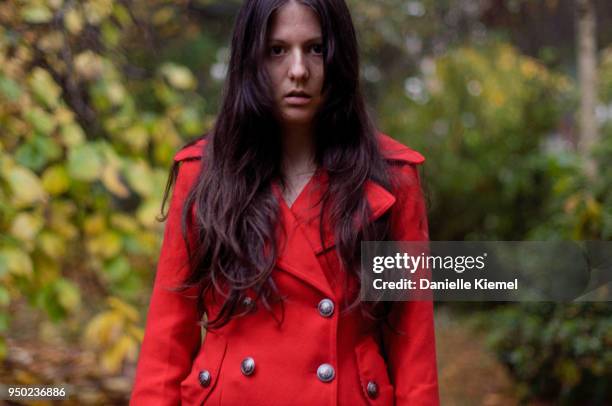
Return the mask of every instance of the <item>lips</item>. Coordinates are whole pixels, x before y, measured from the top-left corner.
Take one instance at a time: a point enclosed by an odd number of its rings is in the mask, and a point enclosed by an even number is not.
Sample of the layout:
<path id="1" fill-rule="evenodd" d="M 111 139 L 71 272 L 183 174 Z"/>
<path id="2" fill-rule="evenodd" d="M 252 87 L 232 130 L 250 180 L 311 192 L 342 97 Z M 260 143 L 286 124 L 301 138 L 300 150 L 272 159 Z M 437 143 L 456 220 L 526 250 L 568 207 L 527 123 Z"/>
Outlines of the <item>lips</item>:
<path id="1" fill-rule="evenodd" d="M 306 104 L 310 101 L 311 97 L 311 96 L 306 93 L 302 91 L 290 91 L 285 97 L 285 101 L 290 105 L 302 105 Z"/>

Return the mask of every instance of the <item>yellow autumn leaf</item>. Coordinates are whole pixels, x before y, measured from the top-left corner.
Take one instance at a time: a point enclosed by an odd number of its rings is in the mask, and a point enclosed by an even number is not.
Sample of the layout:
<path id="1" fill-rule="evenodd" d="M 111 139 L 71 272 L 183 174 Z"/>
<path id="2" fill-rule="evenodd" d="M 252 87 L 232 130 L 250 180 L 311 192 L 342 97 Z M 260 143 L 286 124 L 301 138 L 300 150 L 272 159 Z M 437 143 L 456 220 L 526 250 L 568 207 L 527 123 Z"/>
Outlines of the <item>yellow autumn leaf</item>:
<path id="1" fill-rule="evenodd" d="M 140 248 L 151 255 L 155 255 L 158 251 L 160 246 L 161 240 L 161 232 L 149 231 L 147 232 L 142 232 L 136 235 L 137 240 Z M 152 230 L 159 230 L 163 229 L 163 224 L 156 221 L 155 226 L 150 228 Z"/>
<path id="2" fill-rule="evenodd" d="M 55 10 L 59 10 L 62 6 L 64 2 L 64 0 L 46 0 L 47 5 L 48 5 Z"/>
<path id="3" fill-rule="evenodd" d="M 0 336 L 0 360 L 4 360 L 6 358 L 7 354 L 7 347 L 6 343 L 5 338 Z"/>
<path id="4" fill-rule="evenodd" d="M 602 207 L 600 203 L 595 200 L 592 196 L 588 196 L 586 200 L 586 206 L 585 210 L 588 217 L 595 220 L 601 217 L 602 211 Z"/>
<path id="5" fill-rule="evenodd" d="M 130 325 L 127 329 L 130 334 L 136 339 L 140 342 L 142 342 L 144 337 L 144 329 L 139 327 Z"/>
<path id="6" fill-rule="evenodd" d="M 109 100 L 114 106 L 124 103 L 126 95 L 126 91 L 122 84 L 118 82 L 112 82 L 107 86 L 106 91 Z"/>
<path id="7" fill-rule="evenodd" d="M 177 89 L 182 90 L 187 90 L 195 88 L 196 84 L 197 84 L 195 78 L 189 69 L 186 67 L 172 63 L 166 63 L 160 68 L 163 76 L 164 76 L 170 85 Z"/>
<path id="8" fill-rule="evenodd" d="M 30 170 L 21 166 L 13 166 L 8 172 L 7 178 L 12 192 L 12 203 L 16 209 L 36 203 L 44 202 L 47 198 L 47 194 L 43 188 L 39 178 Z"/>
<path id="9" fill-rule="evenodd" d="M 56 196 L 61 194 L 68 190 L 70 183 L 68 173 L 64 167 L 60 165 L 55 165 L 50 167 L 45 170 L 42 176 L 42 185 L 45 190 L 51 195 Z"/>
<path id="10" fill-rule="evenodd" d="M 120 179 L 119 172 L 118 168 L 111 165 L 106 165 L 102 173 L 101 180 L 104 185 L 110 192 L 119 197 L 125 198 L 129 196 L 129 191 Z"/>
<path id="11" fill-rule="evenodd" d="M 124 359 L 133 362 L 137 360 L 139 345 L 137 340 L 133 336 L 125 334 L 116 345 L 120 347 L 124 354 Z"/>
<path id="12" fill-rule="evenodd" d="M 74 123 L 74 112 L 71 110 L 63 106 L 59 106 L 55 109 L 54 113 L 55 121 L 61 126 L 63 126 L 69 124 Z"/>
<path id="13" fill-rule="evenodd" d="M 127 319 L 133 322 L 137 322 L 139 317 L 138 311 L 132 306 L 127 303 L 116 297 L 108 297 L 107 300 L 108 303 L 112 309 L 123 316 Z"/>
<path id="14" fill-rule="evenodd" d="M 107 227 L 105 216 L 100 213 L 96 213 L 86 218 L 83 223 L 83 229 L 87 235 L 98 235 L 105 231 Z"/>
<path id="15" fill-rule="evenodd" d="M 37 215 L 25 212 L 20 212 L 13 220 L 10 230 L 12 236 L 25 242 L 33 242 L 43 225 L 43 219 Z"/>
<path id="16" fill-rule="evenodd" d="M 135 151 L 143 151 L 146 147 L 148 143 L 149 137 L 148 133 L 146 129 L 143 125 L 134 125 L 126 130 L 124 134 L 124 138 L 126 143 Z"/>
<path id="17" fill-rule="evenodd" d="M 64 45 L 64 37 L 62 32 L 56 31 L 52 31 L 47 34 L 40 39 L 36 45 L 38 49 L 45 53 L 52 54 L 61 50 Z"/>
<path id="18" fill-rule="evenodd" d="M 121 251 L 122 243 L 120 235 L 113 231 L 106 231 L 101 234 L 92 238 L 87 241 L 87 248 L 92 254 L 100 256 L 107 259 L 116 256 Z"/>
<path id="19" fill-rule="evenodd" d="M 47 285 L 55 283 L 60 276 L 60 271 L 58 263 L 53 259 L 43 255 L 34 255 L 33 258 L 33 267 L 36 271 L 36 282 L 42 285 Z"/>
<path id="20" fill-rule="evenodd" d="M 138 350 L 137 349 L 134 340 L 128 336 L 124 335 L 108 350 L 103 353 L 101 357 L 101 362 L 103 369 L 109 373 L 117 373 L 120 369 L 122 364 L 128 355 L 128 354 Z"/>
<path id="21" fill-rule="evenodd" d="M 65 240 L 58 235 L 52 232 L 48 231 L 41 232 L 36 241 L 42 252 L 51 258 L 56 259 L 56 260 L 61 258 L 65 255 L 66 251 L 66 247 Z"/>
<path id="22" fill-rule="evenodd" d="M 72 214 L 73 216 L 74 206 L 68 201 L 54 201 L 51 206 L 51 214 L 49 220 L 48 219 L 49 228 L 57 232 L 61 236 L 67 240 L 72 240 L 79 232 L 73 222 Z"/>
<path id="23" fill-rule="evenodd" d="M 156 219 L 160 209 L 161 205 L 161 201 L 157 199 L 149 199 L 142 204 L 137 211 L 136 215 L 141 224 L 148 228 L 156 227 L 158 223 Z"/>
<path id="24" fill-rule="evenodd" d="M 0 257 L 4 263 L 9 272 L 15 275 L 26 276 L 31 276 L 33 271 L 33 267 L 31 258 L 26 253 L 19 249 L 14 247 L 7 247 L 0 249 Z"/>
<path id="25" fill-rule="evenodd" d="M 77 55 L 74 59 L 74 64 L 76 72 L 79 76 L 86 80 L 91 80 L 96 79 L 102 75 L 103 69 L 103 63 L 101 57 L 90 50 L 87 50 Z"/>
<path id="26" fill-rule="evenodd" d="M 136 220 L 132 217 L 128 215 L 121 213 L 113 213 L 110 218 L 110 223 L 112 227 L 120 231 L 131 233 L 135 233 L 139 231 L 139 226 Z"/>
<path id="27" fill-rule="evenodd" d="M 61 89 L 46 70 L 36 66 L 31 72 L 28 79 L 28 83 L 35 97 L 44 103 L 47 107 L 54 108 L 58 103 L 61 93 Z"/>
<path id="28" fill-rule="evenodd" d="M 113 0 L 89 0 L 83 4 L 84 14 L 87 22 L 93 25 L 98 25 L 102 20 L 110 15 L 112 11 Z"/>
<path id="29" fill-rule="evenodd" d="M 123 329 L 124 319 L 120 314 L 110 311 L 105 311 L 93 318 L 88 324 L 85 329 L 83 337 L 87 345 L 98 348 L 110 345 L 113 342 L 120 336 Z"/>
<path id="30" fill-rule="evenodd" d="M 70 8 L 66 13 L 64 17 L 64 24 L 66 28 L 71 34 L 76 35 L 82 30 L 83 26 L 83 17 L 80 11 L 74 8 Z"/>

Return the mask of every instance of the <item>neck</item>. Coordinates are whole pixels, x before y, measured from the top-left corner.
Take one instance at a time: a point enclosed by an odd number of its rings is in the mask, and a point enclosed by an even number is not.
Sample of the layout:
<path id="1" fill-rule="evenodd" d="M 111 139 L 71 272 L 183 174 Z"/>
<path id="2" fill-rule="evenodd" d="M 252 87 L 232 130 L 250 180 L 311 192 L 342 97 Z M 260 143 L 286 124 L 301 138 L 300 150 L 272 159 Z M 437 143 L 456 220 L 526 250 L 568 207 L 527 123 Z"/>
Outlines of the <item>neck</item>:
<path id="1" fill-rule="evenodd" d="M 314 135 L 312 129 L 307 127 L 302 126 L 300 127 L 287 127 L 283 129 L 282 139 L 283 141 L 283 172 L 288 176 L 312 173 L 316 169 L 316 165 L 314 161 Z"/>

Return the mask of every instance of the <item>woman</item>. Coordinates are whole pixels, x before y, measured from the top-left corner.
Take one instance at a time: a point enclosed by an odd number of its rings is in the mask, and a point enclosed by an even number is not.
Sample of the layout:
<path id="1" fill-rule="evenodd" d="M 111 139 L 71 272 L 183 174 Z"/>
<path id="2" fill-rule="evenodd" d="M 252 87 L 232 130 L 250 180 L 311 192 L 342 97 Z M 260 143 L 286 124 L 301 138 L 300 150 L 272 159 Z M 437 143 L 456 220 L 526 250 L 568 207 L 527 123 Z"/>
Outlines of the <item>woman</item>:
<path id="1" fill-rule="evenodd" d="M 375 131 L 367 115 L 359 86 L 358 47 L 350 15 L 344 0 L 247 0 L 240 9 L 234 29 L 230 66 L 221 110 L 212 133 L 176 153 L 172 179 L 175 183 L 131 401 L 132 405 L 333 405 L 438 404 L 432 304 L 428 302 L 359 303 L 360 240 L 427 240 L 426 216 L 416 166 L 424 161 L 420 154 Z"/>

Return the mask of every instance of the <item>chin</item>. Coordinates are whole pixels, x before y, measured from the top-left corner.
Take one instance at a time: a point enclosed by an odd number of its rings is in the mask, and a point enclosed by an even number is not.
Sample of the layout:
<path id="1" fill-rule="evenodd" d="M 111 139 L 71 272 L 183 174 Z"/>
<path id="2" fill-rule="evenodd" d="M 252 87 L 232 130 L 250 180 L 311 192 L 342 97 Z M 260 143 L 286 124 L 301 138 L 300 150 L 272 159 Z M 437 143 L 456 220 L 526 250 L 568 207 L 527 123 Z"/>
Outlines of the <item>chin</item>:
<path id="1" fill-rule="evenodd" d="M 309 124 L 313 121 L 314 117 L 312 114 L 288 114 L 284 113 L 282 118 L 285 123 L 287 124 L 291 124 L 304 125 Z"/>

